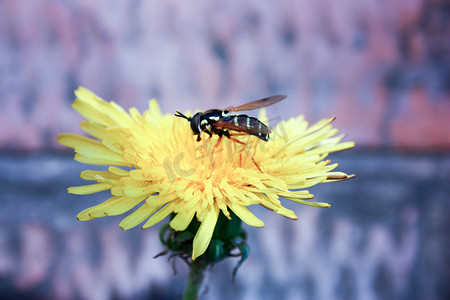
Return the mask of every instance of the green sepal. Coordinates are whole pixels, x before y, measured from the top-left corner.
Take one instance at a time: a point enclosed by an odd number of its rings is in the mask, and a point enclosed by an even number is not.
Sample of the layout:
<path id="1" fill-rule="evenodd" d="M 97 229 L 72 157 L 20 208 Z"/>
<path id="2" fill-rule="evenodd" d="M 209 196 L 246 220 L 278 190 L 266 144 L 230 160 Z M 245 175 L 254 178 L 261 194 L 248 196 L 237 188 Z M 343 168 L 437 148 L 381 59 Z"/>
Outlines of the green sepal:
<path id="1" fill-rule="evenodd" d="M 238 270 L 242 264 L 248 257 L 250 253 L 250 249 L 247 243 L 243 242 L 245 243 L 239 244 L 236 246 L 239 248 L 240 252 L 241 259 L 239 260 L 237 264 L 234 268 L 232 274 L 232 279 L 233 283 Z"/>
<path id="2" fill-rule="evenodd" d="M 230 220 L 220 212 L 209 246 L 206 251 L 194 261 L 190 260 L 192 252 L 194 237 L 201 224 L 195 217 L 186 229 L 180 232 L 174 230 L 167 224 L 163 225 L 160 230 L 159 235 L 160 240 L 166 249 L 157 256 L 169 254 L 169 259 L 176 257 L 180 257 L 189 265 L 200 263 L 204 263 L 211 266 L 229 257 L 235 257 L 239 256 L 240 258 L 232 273 L 233 281 L 239 268 L 248 257 L 250 249 L 246 242 L 247 235 L 243 228 L 241 219 L 232 212 L 230 212 Z M 171 219 L 176 215 L 172 214 Z"/>

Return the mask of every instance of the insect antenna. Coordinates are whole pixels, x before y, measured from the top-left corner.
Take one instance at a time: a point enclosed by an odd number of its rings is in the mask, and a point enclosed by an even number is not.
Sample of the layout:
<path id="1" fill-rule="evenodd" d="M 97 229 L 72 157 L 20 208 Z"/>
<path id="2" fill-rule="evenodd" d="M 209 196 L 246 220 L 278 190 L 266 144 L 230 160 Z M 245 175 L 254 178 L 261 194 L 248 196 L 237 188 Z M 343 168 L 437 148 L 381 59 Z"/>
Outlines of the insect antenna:
<path id="1" fill-rule="evenodd" d="M 176 111 L 176 114 L 174 114 L 175 116 L 187 119 L 188 120 L 192 119 L 188 117 L 181 113 L 182 112 Z"/>

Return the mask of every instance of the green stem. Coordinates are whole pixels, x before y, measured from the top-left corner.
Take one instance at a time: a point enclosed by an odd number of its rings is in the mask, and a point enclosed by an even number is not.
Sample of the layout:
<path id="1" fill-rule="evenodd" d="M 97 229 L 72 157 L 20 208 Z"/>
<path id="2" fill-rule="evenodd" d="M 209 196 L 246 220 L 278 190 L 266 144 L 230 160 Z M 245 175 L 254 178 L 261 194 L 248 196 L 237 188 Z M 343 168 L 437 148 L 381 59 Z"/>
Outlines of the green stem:
<path id="1" fill-rule="evenodd" d="M 197 300 L 200 291 L 201 285 L 205 276 L 205 271 L 207 267 L 207 262 L 202 260 L 201 258 L 197 258 L 199 259 L 189 264 L 190 271 L 189 274 L 183 298 L 183 300 Z"/>

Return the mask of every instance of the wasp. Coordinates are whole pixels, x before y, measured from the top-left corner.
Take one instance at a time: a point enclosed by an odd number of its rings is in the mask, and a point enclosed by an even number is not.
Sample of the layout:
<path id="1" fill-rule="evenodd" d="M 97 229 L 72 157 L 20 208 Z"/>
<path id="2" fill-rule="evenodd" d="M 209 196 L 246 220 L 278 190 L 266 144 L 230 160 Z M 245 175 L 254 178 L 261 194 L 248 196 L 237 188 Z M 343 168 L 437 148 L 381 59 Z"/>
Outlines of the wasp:
<path id="1" fill-rule="evenodd" d="M 276 95 L 257 100 L 238 106 L 225 109 L 213 109 L 202 112 L 198 112 L 190 118 L 178 111 L 174 115 L 185 119 L 189 122 L 193 134 L 197 136 L 197 142 L 201 141 L 201 133 L 205 131 L 209 136 L 205 144 L 211 139 L 213 135 L 218 135 L 219 139 L 213 149 L 217 148 L 223 136 L 243 145 L 247 145 L 238 139 L 233 138 L 233 136 L 244 135 L 253 135 L 264 141 L 269 141 L 270 128 L 256 118 L 243 114 L 232 114 L 233 112 L 246 111 L 262 108 L 275 104 L 286 98 L 284 95 Z M 252 154 L 252 159 L 256 166 L 260 169 L 254 160 Z"/>
<path id="2" fill-rule="evenodd" d="M 235 134 L 231 134 L 229 130 L 241 133 L 239 135 L 246 134 L 253 135 L 265 141 L 269 141 L 269 135 L 270 131 L 268 127 L 256 118 L 243 114 L 233 115 L 232 112 L 247 111 L 262 108 L 277 103 L 286 98 L 284 95 L 276 95 L 247 103 L 236 107 L 232 107 L 223 110 L 219 109 L 213 109 L 203 112 L 199 112 L 190 117 L 188 117 L 178 111 L 176 112 L 175 116 L 187 119 L 194 134 L 197 135 L 198 143 L 201 139 L 200 135 L 203 131 L 209 135 L 209 140 L 214 133 L 220 137 L 224 136 L 228 138 Z"/>

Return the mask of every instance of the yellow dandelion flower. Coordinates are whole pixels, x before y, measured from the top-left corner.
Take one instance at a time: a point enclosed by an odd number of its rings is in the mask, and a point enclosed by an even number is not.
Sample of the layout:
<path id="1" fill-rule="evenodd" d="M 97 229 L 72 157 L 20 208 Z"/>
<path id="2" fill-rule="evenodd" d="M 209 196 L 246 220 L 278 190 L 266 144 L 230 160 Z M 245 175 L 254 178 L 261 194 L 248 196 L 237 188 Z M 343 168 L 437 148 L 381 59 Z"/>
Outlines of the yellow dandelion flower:
<path id="1" fill-rule="evenodd" d="M 119 215 L 141 205 L 121 221 L 120 227 L 126 230 L 145 222 L 142 228 L 146 229 L 165 219 L 169 214 L 175 213 L 169 225 L 176 231 L 184 231 L 195 217 L 201 223 L 193 241 L 192 260 L 205 252 L 210 242 L 220 211 L 229 219 L 231 211 L 250 226 L 263 227 L 264 223 L 246 208 L 257 203 L 289 219 L 298 219 L 293 211 L 282 206 L 279 197 L 303 204 L 319 207 L 330 207 L 327 203 L 308 201 L 314 196 L 304 189 L 319 183 L 342 180 L 350 177 L 345 173 L 332 171 L 338 166 L 325 159 L 329 153 L 354 147 L 354 142 L 341 142 L 343 135 L 337 136 L 338 131 L 330 124 L 333 119 L 323 120 L 310 127 L 302 116 L 281 122 L 273 129 L 271 139 L 265 142 L 253 136 L 237 137 L 247 144 L 248 148 L 226 138 L 213 153 L 211 145 L 215 145 L 217 136 L 206 144 L 197 141 L 187 121 L 168 114 L 162 114 L 156 101 L 151 100 L 147 111 L 142 115 L 133 107 L 128 113 L 114 102 L 106 102 L 85 88 L 79 88 L 75 93 L 77 97 L 73 104 L 74 109 L 87 119 L 80 126 L 92 138 L 66 133 L 58 135 L 58 143 L 76 150 L 75 160 L 88 164 L 110 166 L 106 171 L 88 170 L 81 172 L 81 178 L 97 183 L 68 188 L 69 193 L 82 195 L 110 190 L 112 197 L 100 204 L 81 211 L 77 217 L 81 222 L 101 217 Z M 263 110 L 260 119 L 267 124 Z M 253 162 L 251 154 L 258 165 Z"/>

